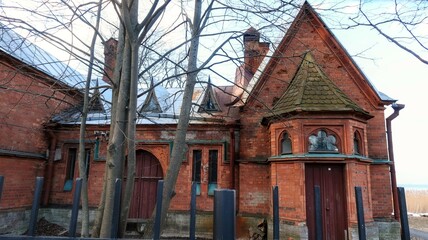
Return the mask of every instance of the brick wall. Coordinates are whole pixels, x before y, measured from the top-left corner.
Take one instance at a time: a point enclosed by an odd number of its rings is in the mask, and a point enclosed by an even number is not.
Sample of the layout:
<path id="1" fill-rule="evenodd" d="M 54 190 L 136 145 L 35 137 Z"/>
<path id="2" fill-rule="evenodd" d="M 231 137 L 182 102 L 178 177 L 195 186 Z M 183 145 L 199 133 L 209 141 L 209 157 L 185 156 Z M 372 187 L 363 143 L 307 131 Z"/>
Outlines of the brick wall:
<path id="1" fill-rule="evenodd" d="M 371 187 L 372 194 L 373 214 L 373 218 L 391 218 L 392 216 L 391 214 L 393 211 L 392 192 L 390 179 L 389 166 L 385 164 L 378 165 L 370 165 Z"/>
<path id="2" fill-rule="evenodd" d="M 373 212 L 372 197 L 370 177 L 370 165 L 366 163 L 353 162 L 346 164 L 347 187 L 347 198 L 348 218 L 350 223 L 357 223 L 356 207 L 355 192 L 355 187 L 357 186 L 361 187 L 362 191 L 364 209 L 364 213 L 365 221 L 373 221 Z"/>
<path id="3" fill-rule="evenodd" d="M 25 208 L 31 205 L 36 176 L 44 176 L 44 173 L 46 161 L 43 157 L 47 152 L 49 145 L 49 141 L 43 124 L 48 122 L 54 114 L 58 113 L 65 109 L 70 107 L 70 104 L 76 104 L 80 101 L 81 95 L 76 95 L 76 91 L 64 91 L 64 85 L 54 81 L 46 75 L 28 67 L 22 63 L 2 55 L 0 59 L 0 131 L 3 135 L 0 139 L 0 150 L 14 154 L 22 157 L 13 157 L 9 155 L 2 155 L 0 163 L 0 174 L 6 177 L 3 195 L 0 208 Z M 41 156 L 36 158 L 30 157 L 26 157 L 26 155 L 34 155 Z"/>
<path id="4" fill-rule="evenodd" d="M 0 130 L 4 136 L 10 137 L 0 139 L 0 149 L 38 153 L 45 153 L 48 147 L 47 139 L 43 130 L 43 124 L 49 121 L 53 114 L 58 113 L 63 110 L 70 107 L 69 103 L 75 104 L 79 101 L 73 97 L 71 92 L 66 93 L 58 90 L 62 86 L 48 81 L 46 76 L 39 73 L 29 72 L 25 69 L 19 68 L 19 63 L 14 62 L 0 61 L 0 91 Z"/>
<path id="5" fill-rule="evenodd" d="M 269 214 L 269 207 L 271 200 L 271 195 L 269 167 L 268 165 L 254 164 L 247 164 L 243 163 L 239 165 L 239 210 L 241 213 L 262 214 Z"/>
<path id="6" fill-rule="evenodd" d="M 304 163 L 272 163 L 270 168 L 271 172 L 271 185 L 273 186 L 277 185 L 279 192 L 279 213 L 280 219 L 290 222 L 296 223 L 301 222 L 305 222 L 306 216 L 305 201 L 305 180 Z M 270 209 L 270 213 L 272 213 L 272 202 L 271 200 Z"/>
<path id="7" fill-rule="evenodd" d="M 36 177 L 42 177 L 45 169 L 45 160 L 27 159 L 0 156 L 0 175 L 4 175 L 4 180 L 3 191 L 0 203 L 0 210 L 16 208 L 29 208 L 32 204 L 36 181 Z"/>
<path id="8" fill-rule="evenodd" d="M 194 149 L 199 149 L 203 151 L 203 165 L 207 167 L 208 161 L 208 150 L 218 150 L 218 171 L 217 180 L 218 188 L 228 188 L 231 186 L 230 165 L 224 162 L 224 157 L 230 157 L 228 152 L 229 148 L 225 149 L 223 142 L 229 142 L 229 129 L 225 127 L 215 127 L 203 128 L 199 126 L 192 126 L 187 135 L 188 147 L 186 158 L 181 167 L 175 190 L 176 194 L 172 200 L 170 209 L 180 211 L 189 209 L 192 174 L 192 159 L 189 153 Z M 162 167 L 163 174 L 165 177 L 170 158 L 170 150 L 175 134 L 175 126 L 138 126 L 136 135 L 137 139 L 137 144 L 136 149 L 148 151 L 158 159 Z M 71 204 L 73 191 L 69 192 L 64 190 L 65 177 L 67 165 L 67 146 L 77 146 L 78 132 L 75 126 L 65 126 L 57 130 L 58 143 L 57 147 L 62 149 L 62 158 L 54 162 L 54 173 L 53 184 L 49 201 L 50 204 L 68 205 Z M 99 148 L 99 154 L 100 160 L 94 160 L 94 153 L 91 153 L 91 164 L 89 174 L 89 202 L 90 206 L 95 207 L 99 204 L 99 199 L 102 192 L 103 181 L 105 166 L 105 159 L 107 155 L 107 141 L 101 140 Z M 208 211 L 212 211 L 213 207 L 213 196 L 208 196 L 208 172 L 202 171 L 201 176 L 202 180 L 201 185 L 201 195 L 197 196 L 197 210 Z M 91 142 L 86 145 L 93 151 L 94 131 L 108 131 L 108 126 L 88 126 L 87 133 L 87 141 Z M 77 169 L 74 176 L 78 177 L 78 171 Z"/>

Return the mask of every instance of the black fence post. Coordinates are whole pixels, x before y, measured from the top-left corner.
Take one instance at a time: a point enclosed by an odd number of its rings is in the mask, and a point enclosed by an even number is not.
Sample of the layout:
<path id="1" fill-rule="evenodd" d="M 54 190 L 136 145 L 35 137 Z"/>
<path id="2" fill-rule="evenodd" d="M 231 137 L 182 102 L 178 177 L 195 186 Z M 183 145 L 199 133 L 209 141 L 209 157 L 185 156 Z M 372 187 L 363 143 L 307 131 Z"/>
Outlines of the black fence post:
<path id="1" fill-rule="evenodd" d="M 274 186 L 273 189 L 273 239 L 276 240 L 280 238 L 279 225 L 279 199 L 278 186 Z"/>
<path id="2" fill-rule="evenodd" d="M 195 236 L 196 220 L 196 187 L 197 183 L 196 182 L 192 182 L 191 190 L 191 194 L 190 213 L 190 220 L 189 239 L 191 240 L 195 240 Z"/>
<path id="3" fill-rule="evenodd" d="M 314 186 L 314 190 L 315 210 L 315 226 L 316 240 L 322 240 L 323 238 L 323 233 L 322 228 L 323 230 L 322 223 L 322 218 L 321 199 L 320 186 L 316 185 Z"/>
<path id="4" fill-rule="evenodd" d="M 37 225 L 38 213 L 40 202 L 41 195 L 42 191 L 43 183 L 44 180 L 43 177 L 37 177 L 36 180 L 36 186 L 34 194 L 33 202 L 32 207 L 30 218 L 29 227 L 27 235 L 30 236 L 35 236 Z"/>
<path id="5" fill-rule="evenodd" d="M 162 202 L 162 197 L 164 182 L 163 180 L 159 180 L 158 183 L 157 190 L 156 209 L 156 213 L 154 225 L 154 234 L 153 239 L 157 240 L 160 239 L 161 224 L 161 220 Z"/>
<path id="6" fill-rule="evenodd" d="M 358 229 L 359 240 L 365 240 L 366 238 L 365 222 L 364 213 L 364 208 L 363 203 L 362 192 L 361 187 L 357 187 L 356 185 L 355 189 L 356 207 L 357 211 Z"/>
<path id="7" fill-rule="evenodd" d="M 0 200 L 1 200 L 3 188 L 4 180 L 4 176 L 0 175 Z"/>
<path id="8" fill-rule="evenodd" d="M 82 184 L 82 180 L 81 178 L 77 178 L 75 184 L 75 190 L 73 198 L 73 203 L 71 215 L 69 230 L 69 232 L 68 236 L 70 237 L 74 237 L 76 236 L 76 232 L 77 220 L 79 211 L 79 207 L 81 192 Z"/>
<path id="9" fill-rule="evenodd" d="M 408 218 L 407 211 L 406 199 L 405 195 L 405 191 L 403 187 L 399 187 L 397 188 L 398 192 L 399 208 L 400 213 L 401 233 L 401 239 L 404 240 L 410 240 L 410 234 Z"/>
<path id="10" fill-rule="evenodd" d="M 214 223 L 213 230 L 214 228 L 213 237 L 214 240 L 221 239 L 236 239 L 236 226 L 235 228 L 236 220 L 236 199 L 235 190 L 224 189 L 220 190 L 214 190 Z"/>
<path id="11" fill-rule="evenodd" d="M 117 178 L 115 181 L 115 186 L 114 197 L 113 202 L 114 200 L 113 210 L 112 225 L 111 229 L 110 238 L 114 238 L 114 239 L 118 237 L 118 233 L 120 216 L 121 194 L 122 196 L 121 192 L 122 184 L 121 179 Z"/>

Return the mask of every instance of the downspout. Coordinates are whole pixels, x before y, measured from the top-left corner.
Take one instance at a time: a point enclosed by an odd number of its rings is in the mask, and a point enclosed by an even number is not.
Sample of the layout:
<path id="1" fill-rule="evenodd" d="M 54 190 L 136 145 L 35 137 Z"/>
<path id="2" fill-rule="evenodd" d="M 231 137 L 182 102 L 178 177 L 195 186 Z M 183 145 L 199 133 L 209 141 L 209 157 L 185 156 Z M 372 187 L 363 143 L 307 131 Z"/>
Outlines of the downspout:
<path id="1" fill-rule="evenodd" d="M 235 135 L 234 130 L 232 127 L 230 130 L 230 167 L 231 185 L 231 189 L 235 189 L 235 151 Z"/>
<path id="2" fill-rule="evenodd" d="M 42 204 L 44 206 L 48 205 L 49 199 L 50 191 L 52 184 L 53 168 L 53 164 L 55 156 L 56 147 L 57 141 L 56 135 L 50 130 L 47 131 L 50 139 L 49 153 L 47 167 L 46 178 L 45 185 L 45 189 Z"/>
<path id="3" fill-rule="evenodd" d="M 393 103 L 391 107 L 395 110 L 394 111 L 386 120 L 387 134 L 388 148 L 388 152 L 389 158 L 391 165 L 390 164 L 391 184 L 393 197 L 394 217 L 395 219 L 399 221 L 400 220 L 399 213 L 398 195 L 397 188 L 396 174 L 395 167 L 392 136 L 391 123 L 393 119 L 394 119 L 399 115 L 399 111 L 405 107 L 405 105 L 403 104 L 397 104 Z"/>

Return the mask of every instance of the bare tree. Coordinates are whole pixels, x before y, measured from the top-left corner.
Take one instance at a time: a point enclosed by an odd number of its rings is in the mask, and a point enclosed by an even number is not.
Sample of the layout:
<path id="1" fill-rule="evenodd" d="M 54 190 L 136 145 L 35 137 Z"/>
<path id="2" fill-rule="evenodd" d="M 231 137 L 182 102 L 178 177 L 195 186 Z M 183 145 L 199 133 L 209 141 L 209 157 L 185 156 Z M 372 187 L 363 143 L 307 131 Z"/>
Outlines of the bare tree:
<path id="1" fill-rule="evenodd" d="M 49 20 L 49 24 L 42 30 L 21 19 L 7 16 L 8 20 L 55 44 L 60 48 L 67 50 L 68 54 L 87 65 L 89 71 L 85 90 L 86 94 L 82 116 L 80 158 L 80 172 L 85 180 L 84 157 L 85 119 L 87 112 L 90 76 L 92 71 L 101 73 L 102 66 L 93 63 L 102 63 L 94 51 L 96 39 L 105 39 L 99 28 L 100 21 L 118 33 L 118 46 L 114 71 L 111 81 L 112 92 L 110 135 L 107 154 L 105 180 L 96 223 L 92 236 L 109 237 L 111 224 L 114 194 L 114 182 L 116 178 L 123 178 L 125 159 L 127 158 L 127 179 L 123 197 L 120 235 L 124 234 L 132 194 L 135 166 L 135 138 L 137 114 L 137 98 L 143 94 L 138 92 L 141 83 L 154 76 L 162 80 L 160 84 L 168 86 L 184 86 L 183 100 L 170 162 L 165 179 L 162 208 L 162 223 L 165 223 L 166 216 L 174 190 L 182 160 L 186 150 L 186 133 L 188 129 L 192 104 L 192 95 L 199 73 L 209 73 L 232 84 L 231 78 L 219 70 L 218 66 L 225 62 L 238 67 L 245 61 L 240 53 L 243 45 L 241 41 L 242 33 L 252 25 L 267 33 L 261 37 L 275 45 L 276 41 L 270 39 L 283 33 L 289 26 L 289 19 L 294 16 L 302 1 L 279 1 L 274 4 L 257 1 L 257 3 L 244 1 L 208 1 L 204 3 L 200 0 L 195 0 L 194 7 L 190 7 L 194 14 L 186 14 L 185 1 L 182 2 L 182 21 L 172 24 L 172 28 L 161 33 L 156 25 L 163 20 L 162 15 L 168 8 L 170 0 L 162 2 L 156 0 L 141 7 L 138 0 L 110 1 L 116 10 L 119 20 L 117 24 L 109 19 L 100 18 L 101 2 L 73 5 L 73 2 L 61 1 L 51 5 L 48 12 L 52 13 L 59 5 L 70 14 L 62 16 L 18 7 L 22 10 L 30 11 L 41 19 Z M 350 19 L 354 22 L 346 27 L 370 26 L 398 46 L 412 54 L 422 62 L 427 63 L 426 57 L 406 46 L 404 40 L 413 40 L 423 49 L 427 50 L 425 37 L 413 27 L 426 23 L 427 1 L 415 2 L 413 10 L 403 12 L 400 4 L 395 0 L 395 12 L 382 19 L 373 19 L 364 8 L 364 3 L 359 3 L 359 15 Z M 93 28 L 94 32 L 91 44 L 87 44 L 71 27 L 77 19 Z M 183 39 L 164 49 L 157 49 L 154 44 L 173 32 L 180 32 L 184 26 L 188 26 L 190 34 L 185 31 L 181 32 Z M 386 31 L 384 27 L 392 23 L 399 23 L 408 34 L 406 38 L 398 37 Z M 76 42 L 66 42 L 54 34 L 61 29 L 66 29 Z M 86 18 L 84 12 L 91 12 L 91 16 L 98 16 L 95 24 Z M 81 235 L 87 236 L 87 220 L 85 220 Z M 144 8 L 142 20 L 139 17 L 139 8 Z M 180 80 L 185 76 L 185 81 Z"/>
<path id="2" fill-rule="evenodd" d="M 81 236 L 85 237 L 89 237 L 89 218 L 88 195 L 88 179 L 87 172 L 89 161 L 86 157 L 85 150 L 86 127 L 86 123 L 89 107 L 89 92 L 91 85 L 93 66 L 94 64 L 95 46 L 99 28 L 101 15 L 102 0 L 98 1 L 98 7 L 97 11 L 96 22 L 94 28 L 94 32 L 91 43 L 90 54 L 87 77 L 84 92 L 84 99 L 82 112 L 80 129 L 79 146 L 79 173 L 82 180 L 82 192 L 81 196 L 82 202 L 82 223 Z"/>
<path id="3" fill-rule="evenodd" d="M 328 14 L 345 15 L 342 21 L 333 18 L 332 23 L 344 29 L 351 29 L 366 28 L 374 30 L 381 36 L 395 45 L 404 51 L 410 54 L 424 64 L 428 64 L 428 40 L 426 36 L 426 32 L 425 27 L 428 23 L 428 2 L 424 0 L 407 1 L 401 0 L 395 0 L 386 2 L 368 1 L 342 2 L 334 6 L 320 7 Z M 354 12 L 348 10 L 354 8 L 358 10 Z"/>

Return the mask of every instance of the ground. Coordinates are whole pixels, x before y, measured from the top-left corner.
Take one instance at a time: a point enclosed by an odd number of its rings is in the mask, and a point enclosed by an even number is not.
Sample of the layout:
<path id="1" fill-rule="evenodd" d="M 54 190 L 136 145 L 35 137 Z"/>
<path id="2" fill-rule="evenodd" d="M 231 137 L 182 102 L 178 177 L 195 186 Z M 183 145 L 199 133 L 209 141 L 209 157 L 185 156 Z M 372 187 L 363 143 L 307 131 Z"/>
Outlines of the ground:
<path id="1" fill-rule="evenodd" d="M 41 236 L 67 236 L 68 234 L 68 230 L 56 224 L 48 222 L 48 221 L 43 218 L 38 221 L 37 231 L 36 235 Z M 416 229 L 422 231 L 428 232 L 428 216 L 424 217 L 419 217 L 409 216 L 409 224 L 410 228 Z"/>
<path id="2" fill-rule="evenodd" d="M 39 236 L 68 236 L 68 230 L 61 226 L 50 222 L 46 220 L 43 218 L 41 218 L 38 222 L 36 230 L 36 235 Z"/>
<path id="3" fill-rule="evenodd" d="M 411 228 L 423 231 L 428 232 L 428 216 L 426 217 L 417 217 L 409 216 L 409 224 L 410 228 Z"/>

